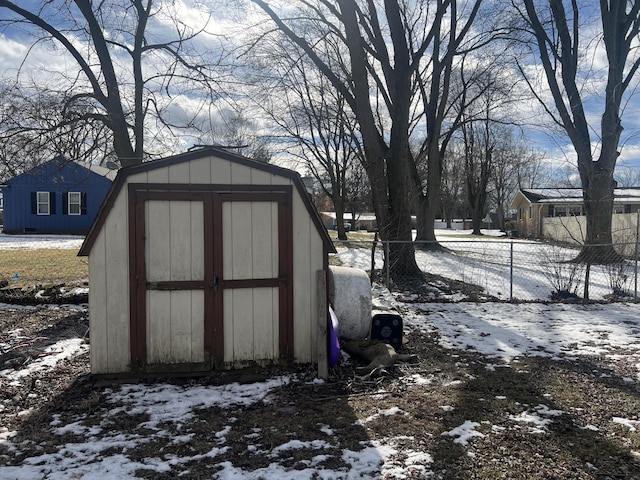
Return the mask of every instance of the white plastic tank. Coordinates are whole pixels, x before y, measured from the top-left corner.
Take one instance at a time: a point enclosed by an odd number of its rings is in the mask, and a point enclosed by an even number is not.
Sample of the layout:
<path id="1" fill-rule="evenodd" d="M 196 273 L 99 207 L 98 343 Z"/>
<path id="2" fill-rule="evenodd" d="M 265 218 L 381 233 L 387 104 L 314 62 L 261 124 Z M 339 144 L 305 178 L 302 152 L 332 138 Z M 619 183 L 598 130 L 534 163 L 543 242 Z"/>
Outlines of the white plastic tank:
<path id="1" fill-rule="evenodd" d="M 339 321 L 339 337 L 346 339 L 362 339 L 368 336 L 370 331 L 372 310 L 372 299 L 370 279 L 364 270 L 349 267 L 329 266 L 329 300 Z"/>

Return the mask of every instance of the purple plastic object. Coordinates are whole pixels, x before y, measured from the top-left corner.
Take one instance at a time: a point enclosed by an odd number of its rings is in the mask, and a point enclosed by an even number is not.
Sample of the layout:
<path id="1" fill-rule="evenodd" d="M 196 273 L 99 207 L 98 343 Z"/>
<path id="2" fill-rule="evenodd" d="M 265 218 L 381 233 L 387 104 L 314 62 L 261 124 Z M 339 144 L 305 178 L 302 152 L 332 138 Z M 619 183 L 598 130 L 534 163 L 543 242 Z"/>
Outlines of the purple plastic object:
<path id="1" fill-rule="evenodd" d="M 328 351 L 328 362 L 330 367 L 337 365 L 340 357 L 339 328 L 339 323 L 334 311 L 330 305 L 329 310 L 328 333 L 328 342 L 329 346 Z"/>

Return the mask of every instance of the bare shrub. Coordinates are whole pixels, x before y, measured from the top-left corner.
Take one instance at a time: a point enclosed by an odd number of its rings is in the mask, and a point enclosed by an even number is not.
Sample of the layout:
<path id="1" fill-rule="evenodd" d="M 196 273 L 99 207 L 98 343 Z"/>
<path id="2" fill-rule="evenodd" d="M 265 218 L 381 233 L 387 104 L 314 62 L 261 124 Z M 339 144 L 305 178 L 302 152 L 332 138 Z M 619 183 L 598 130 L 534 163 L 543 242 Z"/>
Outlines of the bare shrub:
<path id="1" fill-rule="evenodd" d="M 604 271 L 607 278 L 608 284 L 611 290 L 611 297 L 616 298 L 631 297 L 631 281 L 633 277 L 633 268 L 631 264 L 625 261 L 609 264 L 604 266 Z"/>
<path id="2" fill-rule="evenodd" d="M 585 265 L 574 261 L 576 254 L 573 250 L 557 245 L 549 245 L 541 251 L 541 263 L 543 274 L 552 286 L 551 300 L 560 300 L 575 299 L 579 298 L 577 293 L 585 270 Z"/>

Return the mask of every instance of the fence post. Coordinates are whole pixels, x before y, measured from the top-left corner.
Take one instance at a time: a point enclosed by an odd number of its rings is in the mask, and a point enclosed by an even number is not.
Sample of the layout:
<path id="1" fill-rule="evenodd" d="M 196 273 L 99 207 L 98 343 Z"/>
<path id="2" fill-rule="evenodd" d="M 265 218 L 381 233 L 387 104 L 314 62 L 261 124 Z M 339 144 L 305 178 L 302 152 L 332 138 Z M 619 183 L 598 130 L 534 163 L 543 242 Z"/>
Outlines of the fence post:
<path id="1" fill-rule="evenodd" d="M 386 277 L 385 279 L 386 281 L 386 285 L 387 289 L 391 290 L 390 281 L 390 243 L 388 239 L 385 243 L 385 263 L 386 269 L 385 273 Z"/>
<path id="2" fill-rule="evenodd" d="M 639 254 L 640 220 L 640 210 L 638 210 L 636 218 L 636 239 L 634 253 L 634 302 L 637 303 L 638 301 L 638 258 Z"/>
<path id="3" fill-rule="evenodd" d="M 512 304 L 513 300 L 513 280 L 514 258 L 514 244 L 512 240 L 510 243 L 510 301 Z"/>

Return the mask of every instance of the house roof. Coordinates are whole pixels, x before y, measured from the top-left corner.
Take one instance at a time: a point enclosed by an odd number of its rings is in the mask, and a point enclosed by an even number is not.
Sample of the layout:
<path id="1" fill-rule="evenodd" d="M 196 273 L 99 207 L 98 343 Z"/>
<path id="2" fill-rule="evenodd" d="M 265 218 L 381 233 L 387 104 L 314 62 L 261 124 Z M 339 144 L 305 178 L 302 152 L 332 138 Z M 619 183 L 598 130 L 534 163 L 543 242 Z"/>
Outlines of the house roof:
<path id="1" fill-rule="evenodd" d="M 574 204 L 583 202 L 583 190 L 580 188 L 540 188 L 536 189 L 521 189 L 520 193 L 532 203 Z M 614 203 L 640 203 L 640 188 L 636 187 L 629 188 L 614 188 Z"/>
<path id="2" fill-rule="evenodd" d="M 106 167 L 101 166 L 92 164 L 86 165 L 88 164 L 77 161 L 75 162 L 93 172 L 105 177 L 112 181 L 116 178 L 118 170 L 110 169 Z"/>
<path id="3" fill-rule="evenodd" d="M 35 166 L 28 170 L 6 181 L 5 184 L 7 185 L 19 183 L 22 178 L 30 176 L 38 176 L 40 171 L 45 169 L 52 164 L 58 164 L 58 170 L 62 170 L 63 168 L 72 165 L 84 169 L 106 178 L 112 182 L 115 178 L 118 171 L 111 170 L 107 168 L 96 165 L 86 163 L 79 160 L 71 160 L 62 155 L 58 155 L 51 160 Z M 49 177 L 47 174 L 46 176 L 47 180 Z"/>
<path id="4" fill-rule="evenodd" d="M 327 232 L 300 176 L 297 172 L 270 164 L 248 158 L 218 147 L 207 147 L 180 154 L 126 167 L 120 169 L 84 242 L 79 251 L 78 256 L 87 256 L 106 218 L 121 190 L 126 184 L 126 178 L 132 175 L 211 156 L 267 172 L 290 179 L 299 193 L 309 214 L 317 229 L 328 252 L 335 253 L 335 247 Z"/>
<path id="5" fill-rule="evenodd" d="M 356 221 L 377 221 L 375 214 L 371 213 L 356 214 Z M 336 219 L 336 212 L 328 211 L 330 212 L 319 212 L 324 216 L 328 218 Z M 349 212 L 344 212 L 343 216 L 343 220 L 347 221 L 351 221 L 353 218 L 353 213 Z"/>

